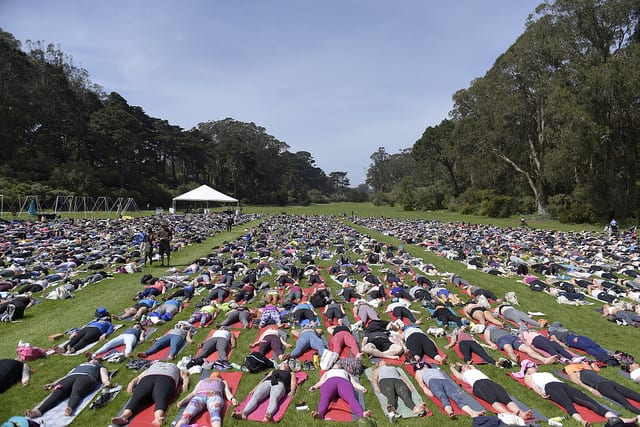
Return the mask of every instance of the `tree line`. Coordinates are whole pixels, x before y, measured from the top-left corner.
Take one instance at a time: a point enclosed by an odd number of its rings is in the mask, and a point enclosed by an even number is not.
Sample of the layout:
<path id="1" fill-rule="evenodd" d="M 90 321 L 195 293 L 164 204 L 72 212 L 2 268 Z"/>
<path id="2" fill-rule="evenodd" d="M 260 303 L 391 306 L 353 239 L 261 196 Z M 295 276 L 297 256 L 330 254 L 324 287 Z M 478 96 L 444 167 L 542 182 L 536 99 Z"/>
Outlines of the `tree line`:
<path id="1" fill-rule="evenodd" d="M 371 154 L 366 184 L 351 189 L 347 171 L 335 171 L 328 174 L 316 166 L 311 152 L 290 152 L 288 144 L 268 134 L 264 127 L 229 119 L 200 123 L 189 131 L 147 115 L 141 107 L 131 105 L 115 91 L 108 94 L 89 80 L 88 71 L 74 67 L 71 59 L 52 45 L 26 41 L 25 48 L 10 34 L 0 30 L 0 136 L 4 149 L 0 162 L 0 192 L 9 201 L 21 194 L 36 194 L 54 199 L 58 195 L 133 197 L 140 206 L 166 206 L 175 195 L 205 183 L 246 203 L 287 205 L 337 201 L 372 201 L 377 204 L 398 204 L 409 210 L 446 210 L 499 217 L 523 214 L 551 215 L 568 222 L 592 222 L 640 217 L 640 116 L 640 0 L 560 0 L 543 2 L 527 20 L 524 32 L 495 62 L 487 72 L 453 95 L 453 107 L 448 117 L 435 126 L 429 126 L 411 147 L 392 154 L 382 146 Z"/>
<path id="2" fill-rule="evenodd" d="M 407 209 L 450 209 L 461 212 L 501 216 L 530 213 L 555 216 L 566 222 L 595 222 L 614 218 L 637 218 L 639 213 L 640 153 L 640 3 L 636 0 L 558 0 L 542 3 L 528 19 L 523 33 L 484 75 L 453 95 L 454 106 L 448 117 L 435 126 L 429 126 L 411 148 L 391 155 L 382 147 L 372 155 L 366 182 L 375 190 L 374 200 L 379 203 L 400 203 Z"/>
<path id="3" fill-rule="evenodd" d="M 174 196 L 202 184 L 207 184 L 246 203 L 286 205 L 351 199 L 366 200 L 368 196 L 363 189 L 350 189 L 346 171 L 337 171 L 327 174 L 316 165 L 311 153 L 303 151 L 290 152 L 288 144 L 268 134 L 265 128 L 229 118 L 201 123 L 187 131 L 162 119 L 149 116 L 141 107 L 131 105 L 117 92 L 105 93 L 101 87 L 91 82 L 87 71 L 73 65 L 73 59 L 51 44 L 27 41 L 24 46 L 9 33 L 0 29 L 0 140 L 4 149 L 0 161 L 0 194 L 4 195 L 5 207 L 11 206 L 15 209 L 19 196 L 39 195 L 44 205 L 51 206 L 58 196 L 119 197 L 134 198 L 139 206 L 167 206 Z"/>

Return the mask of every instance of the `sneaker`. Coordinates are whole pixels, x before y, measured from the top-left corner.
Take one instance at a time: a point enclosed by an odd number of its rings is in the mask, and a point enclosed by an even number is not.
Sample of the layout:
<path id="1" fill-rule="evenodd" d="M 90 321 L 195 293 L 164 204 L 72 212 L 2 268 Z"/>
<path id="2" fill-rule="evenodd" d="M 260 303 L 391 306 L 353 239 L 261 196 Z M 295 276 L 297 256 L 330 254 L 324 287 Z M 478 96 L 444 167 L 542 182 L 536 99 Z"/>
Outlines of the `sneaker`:
<path id="1" fill-rule="evenodd" d="M 292 358 L 289 358 L 288 360 L 288 364 L 291 371 L 295 372 L 296 364 L 296 360 Z"/>
<path id="2" fill-rule="evenodd" d="M 577 356 L 571 359 L 572 364 L 573 363 L 580 363 L 586 359 L 586 357 L 584 356 Z"/>
<path id="3" fill-rule="evenodd" d="M 296 360 L 295 363 L 295 371 L 297 372 L 301 371 L 302 367 L 302 364 L 300 360 Z"/>

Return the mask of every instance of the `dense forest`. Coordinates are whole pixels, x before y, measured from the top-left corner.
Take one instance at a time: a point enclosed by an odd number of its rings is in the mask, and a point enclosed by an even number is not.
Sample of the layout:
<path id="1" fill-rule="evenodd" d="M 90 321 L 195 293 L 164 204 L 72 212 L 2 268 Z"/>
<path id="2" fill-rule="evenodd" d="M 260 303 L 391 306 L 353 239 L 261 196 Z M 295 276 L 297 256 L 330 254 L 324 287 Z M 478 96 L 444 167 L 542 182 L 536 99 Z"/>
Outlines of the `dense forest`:
<path id="1" fill-rule="evenodd" d="M 454 105 L 449 117 L 436 126 L 428 127 L 412 147 L 397 154 L 389 154 L 382 146 L 373 154 L 367 181 L 375 191 L 374 199 L 380 203 L 400 203 L 407 209 L 449 209 L 461 212 L 501 216 L 523 213 L 551 214 L 564 221 L 579 222 L 605 221 L 615 216 L 619 218 L 639 218 L 640 151 L 640 0 L 558 0 L 540 5 L 530 17 L 523 33 L 484 75 L 453 95 Z"/>
<path id="2" fill-rule="evenodd" d="M 0 192 L 10 201 L 21 194 L 37 194 L 50 200 L 62 194 L 135 198 L 140 206 L 166 206 L 174 195 L 204 183 L 251 204 L 301 204 L 343 200 L 398 204 L 409 210 L 443 209 L 494 216 L 534 213 L 559 217 L 562 221 L 587 222 L 640 217 L 640 78 L 640 0 L 560 0 L 542 3 L 527 21 L 524 32 L 484 75 L 453 95 L 453 110 L 439 124 L 427 127 L 417 141 L 398 153 L 389 153 L 381 146 L 371 153 L 366 185 L 351 189 L 347 171 L 326 173 L 316 166 L 311 152 L 289 152 L 290 147 L 256 124 L 227 119 L 202 123 L 189 131 L 147 115 L 141 107 L 131 105 L 118 93 L 107 93 L 90 81 L 88 72 L 73 66 L 72 60 L 55 47 L 41 42 L 20 44 L 10 33 L 0 31 L 0 136 L 4 149 L 0 164 Z"/>

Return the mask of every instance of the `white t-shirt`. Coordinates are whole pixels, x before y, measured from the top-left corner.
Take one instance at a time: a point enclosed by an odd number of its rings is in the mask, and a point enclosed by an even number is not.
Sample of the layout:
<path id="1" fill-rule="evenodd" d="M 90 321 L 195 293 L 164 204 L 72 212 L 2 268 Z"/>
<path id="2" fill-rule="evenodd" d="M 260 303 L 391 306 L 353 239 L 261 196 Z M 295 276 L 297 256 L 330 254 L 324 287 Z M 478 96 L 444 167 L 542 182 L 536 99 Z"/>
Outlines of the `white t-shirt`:
<path id="1" fill-rule="evenodd" d="M 463 372 L 462 373 L 462 377 L 463 381 L 471 386 L 473 386 L 476 381 L 483 379 L 489 379 L 489 377 L 487 376 L 481 371 L 477 369 L 473 368 L 474 369 L 468 369 Z"/>

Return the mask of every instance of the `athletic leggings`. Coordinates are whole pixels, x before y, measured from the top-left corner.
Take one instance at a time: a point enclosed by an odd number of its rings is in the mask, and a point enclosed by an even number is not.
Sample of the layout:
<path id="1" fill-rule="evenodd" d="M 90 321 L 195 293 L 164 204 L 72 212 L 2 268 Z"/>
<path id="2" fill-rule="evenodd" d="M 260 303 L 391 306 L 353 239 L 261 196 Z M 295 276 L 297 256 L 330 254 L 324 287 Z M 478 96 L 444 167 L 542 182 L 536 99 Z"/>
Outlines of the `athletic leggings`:
<path id="1" fill-rule="evenodd" d="M 463 326 L 461 318 L 453 313 L 447 308 L 439 308 L 434 311 L 433 316 L 444 326 L 448 326 L 449 322 L 453 322 L 459 327 Z"/>
<path id="2" fill-rule="evenodd" d="M 472 340 L 459 341 L 458 345 L 459 349 L 463 356 L 463 361 L 468 362 L 472 360 L 472 354 L 475 353 L 485 361 L 491 364 L 495 364 L 496 360 L 490 356 L 482 346 L 478 343 Z"/>
<path id="3" fill-rule="evenodd" d="M 351 352 L 351 356 L 354 357 L 360 352 L 357 341 L 353 335 L 353 334 L 347 331 L 339 331 L 332 336 L 329 343 L 330 350 L 340 355 L 344 347 L 348 347 Z"/>
<path id="4" fill-rule="evenodd" d="M 223 337 L 212 337 L 205 341 L 200 350 L 195 357 L 198 358 L 205 358 L 212 354 L 216 351 L 218 352 L 218 360 L 228 360 L 227 349 L 229 345 L 229 340 Z"/>
<path id="5" fill-rule="evenodd" d="M 279 337 L 275 335 L 267 335 L 262 338 L 258 348 L 258 352 L 265 355 L 271 350 L 272 350 L 275 356 L 277 357 L 283 354 L 283 345 Z"/>
<path id="6" fill-rule="evenodd" d="M 564 383 L 555 381 L 548 383 L 545 387 L 545 392 L 550 398 L 552 400 L 557 403 L 565 409 L 570 416 L 578 412 L 574 404 L 578 404 L 592 410 L 602 417 L 607 413 L 607 409 L 602 406 L 583 392 Z"/>
<path id="7" fill-rule="evenodd" d="M 474 382 L 472 388 L 474 395 L 484 400 L 492 405 L 497 402 L 499 402 L 506 405 L 512 401 L 512 400 L 505 390 L 500 384 L 488 379 L 481 379 Z"/>
<path id="8" fill-rule="evenodd" d="M 424 334 L 419 332 L 411 334 L 406 341 L 406 346 L 409 350 L 411 357 L 418 356 L 421 360 L 424 355 L 426 355 L 433 359 L 438 355 L 438 350 L 434 342 L 428 337 Z"/>
<path id="9" fill-rule="evenodd" d="M 71 338 L 68 343 L 66 347 L 72 348 L 74 351 L 83 348 L 92 343 L 98 341 L 101 335 L 100 329 L 95 327 L 86 327 L 79 330 L 76 335 Z"/>
<path id="10" fill-rule="evenodd" d="M 335 319 L 338 320 L 343 318 L 344 316 L 340 308 L 336 307 L 329 307 L 326 312 L 327 319 L 331 322 Z"/>
<path id="11" fill-rule="evenodd" d="M 640 393 L 626 387 L 613 381 L 604 379 L 595 372 L 591 370 L 580 371 L 580 378 L 584 384 L 593 387 L 603 395 L 617 402 L 631 412 L 638 414 L 640 413 L 640 408 L 633 405 L 626 399 L 628 398 L 640 402 Z"/>
<path id="12" fill-rule="evenodd" d="M 212 423 L 218 421 L 219 423 L 222 419 L 221 416 L 221 412 L 224 406 L 224 398 L 219 394 L 210 395 L 206 393 L 196 394 L 189 402 L 183 413 L 182 417 L 189 421 L 195 416 L 201 413 L 205 408 L 208 410 Z"/>
<path id="13" fill-rule="evenodd" d="M 148 375 L 143 377 L 135 388 L 131 397 L 125 408 L 132 411 L 132 416 L 138 413 L 149 403 L 155 403 L 154 411 L 162 410 L 166 411 L 168 407 L 170 399 L 174 396 L 176 389 L 176 383 L 171 377 L 164 375 Z"/>
<path id="14" fill-rule="evenodd" d="M 304 308 L 306 309 L 301 309 L 294 312 L 293 315 L 294 317 L 298 322 L 302 322 L 304 320 L 308 320 L 312 322 L 316 320 L 316 317 L 313 311 L 310 309 Z"/>
<path id="15" fill-rule="evenodd" d="M 240 321 L 243 327 L 248 327 L 251 316 L 251 313 L 245 309 L 241 311 L 237 311 L 228 313 L 227 317 L 225 319 L 219 326 L 230 326 Z"/>
<path id="16" fill-rule="evenodd" d="M 75 410 L 80 403 L 86 396 L 97 388 L 99 384 L 98 380 L 90 375 L 82 374 L 73 374 L 65 377 L 58 382 L 54 387 L 53 391 L 37 409 L 42 413 L 44 413 L 56 406 L 65 399 L 69 398 L 67 406 Z"/>
<path id="17" fill-rule="evenodd" d="M 520 325 L 530 325 L 538 328 L 541 326 L 538 322 L 531 318 L 525 313 L 515 309 L 511 308 L 507 308 L 502 310 L 502 314 L 504 318 Z"/>
<path id="18" fill-rule="evenodd" d="M 350 381 L 339 377 L 332 377 L 325 381 L 320 388 L 320 400 L 318 406 L 318 412 L 321 418 L 323 418 L 327 412 L 330 403 L 335 400 L 338 396 L 347 402 L 352 412 L 359 417 L 363 417 L 363 409 L 360 403 L 356 397 L 354 388 Z"/>
<path id="19" fill-rule="evenodd" d="M 561 356 L 568 359 L 572 359 L 574 356 L 566 350 L 563 346 L 556 342 L 548 339 L 544 336 L 538 335 L 530 342 L 535 348 L 543 351 L 551 355 L 556 355 Z"/>
<path id="20" fill-rule="evenodd" d="M 395 317 L 401 320 L 405 318 L 409 319 L 412 323 L 416 323 L 416 318 L 412 312 L 407 308 L 402 306 L 399 306 L 394 308 L 392 312 Z"/>
<path id="21" fill-rule="evenodd" d="M 251 414 L 258 406 L 263 401 L 268 398 L 269 402 L 266 411 L 267 414 L 274 415 L 278 410 L 280 401 L 286 393 L 285 385 L 281 382 L 279 382 L 275 385 L 271 385 L 271 379 L 266 379 L 257 386 L 242 412 L 247 415 Z"/>
<path id="22" fill-rule="evenodd" d="M 175 356 L 181 348 L 186 342 L 184 338 L 179 335 L 173 334 L 166 334 L 158 339 L 151 347 L 143 353 L 148 356 L 154 354 L 167 347 L 170 347 L 169 355 Z"/>
<path id="23" fill-rule="evenodd" d="M 410 410 L 414 410 L 415 404 L 412 398 L 410 389 L 409 389 L 404 381 L 396 378 L 385 378 L 378 381 L 381 393 L 387 398 L 389 404 L 395 409 L 397 409 L 398 403 L 398 396 Z"/>

